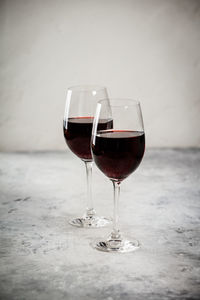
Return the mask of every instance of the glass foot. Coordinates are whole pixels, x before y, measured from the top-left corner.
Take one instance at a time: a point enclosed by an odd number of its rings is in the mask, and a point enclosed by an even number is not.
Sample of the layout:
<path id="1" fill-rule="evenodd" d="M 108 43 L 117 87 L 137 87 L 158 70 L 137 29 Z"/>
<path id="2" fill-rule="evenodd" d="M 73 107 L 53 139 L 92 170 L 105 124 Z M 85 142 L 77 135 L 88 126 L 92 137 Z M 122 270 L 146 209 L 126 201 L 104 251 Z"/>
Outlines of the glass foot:
<path id="1" fill-rule="evenodd" d="M 80 218 L 76 218 L 69 221 L 69 224 L 77 227 L 92 228 L 96 228 L 103 227 L 111 223 L 112 222 L 111 219 L 109 219 L 105 217 L 92 216 L 88 217 L 89 216 L 84 216 Z"/>
<path id="2" fill-rule="evenodd" d="M 136 250 L 140 248 L 140 244 L 138 240 L 132 239 L 131 240 L 124 238 L 114 239 L 110 237 L 108 239 L 104 240 L 97 240 L 92 243 L 91 246 L 96 249 L 100 251 L 109 252 L 115 252 L 122 253 L 131 252 Z"/>

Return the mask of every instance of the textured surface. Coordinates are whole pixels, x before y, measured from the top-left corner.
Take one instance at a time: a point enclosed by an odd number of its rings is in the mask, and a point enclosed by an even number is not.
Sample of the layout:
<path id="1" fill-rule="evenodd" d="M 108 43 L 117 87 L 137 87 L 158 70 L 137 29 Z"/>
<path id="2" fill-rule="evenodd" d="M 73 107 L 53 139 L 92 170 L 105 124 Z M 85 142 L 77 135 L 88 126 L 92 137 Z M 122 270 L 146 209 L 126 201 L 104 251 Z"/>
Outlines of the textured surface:
<path id="1" fill-rule="evenodd" d="M 200 0 L 55 0 L 13 0 L 0 0 L 0 132 L 1 140 L 0 151 L 37 150 L 65 150 L 66 146 L 61 131 L 67 87 L 74 85 L 87 84 L 93 84 L 106 85 L 111 97 L 135 98 L 141 101 L 144 116 L 146 137 L 150 146 L 157 147 L 200 147 L 200 86 L 199 82 L 200 74 Z"/>
<path id="2" fill-rule="evenodd" d="M 139 300 L 150 299 L 154 300 L 171 299 L 199 299 L 200 295 L 200 234 L 199 230 L 200 218 L 200 150 L 152 150 L 147 152 L 139 169 L 122 184 L 120 218 L 122 231 L 139 239 L 143 247 L 135 253 L 121 254 L 102 253 L 92 249 L 89 244 L 92 239 L 99 236 L 105 236 L 110 232 L 110 228 L 100 229 L 78 229 L 69 225 L 67 221 L 73 216 L 79 216 L 84 209 L 85 176 L 83 163 L 69 153 L 0 153 L 0 160 L 0 267 L 0 299 L 4 300 L 67 299 L 108 299 Z M 95 206 L 99 213 L 109 215 L 112 210 L 112 184 L 94 167 L 94 184 Z"/>

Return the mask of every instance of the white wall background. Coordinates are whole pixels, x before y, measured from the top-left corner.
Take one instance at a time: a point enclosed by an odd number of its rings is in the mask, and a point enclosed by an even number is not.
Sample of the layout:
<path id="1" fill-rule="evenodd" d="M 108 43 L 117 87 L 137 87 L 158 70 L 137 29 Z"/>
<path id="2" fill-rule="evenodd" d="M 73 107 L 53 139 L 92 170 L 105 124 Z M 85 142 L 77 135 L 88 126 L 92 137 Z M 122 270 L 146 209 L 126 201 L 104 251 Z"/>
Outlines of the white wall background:
<path id="1" fill-rule="evenodd" d="M 140 99 L 142 104 L 148 146 L 159 147 L 200 147 L 200 1 L 188 0 L 56 0 L 0 0 L 0 150 L 37 150 L 66 149 L 62 131 L 62 120 L 65 102 L 66 88 L 71 85 L 90 84 L 98 84 L 108 86 L 111 97 L 128 97 Z"/>

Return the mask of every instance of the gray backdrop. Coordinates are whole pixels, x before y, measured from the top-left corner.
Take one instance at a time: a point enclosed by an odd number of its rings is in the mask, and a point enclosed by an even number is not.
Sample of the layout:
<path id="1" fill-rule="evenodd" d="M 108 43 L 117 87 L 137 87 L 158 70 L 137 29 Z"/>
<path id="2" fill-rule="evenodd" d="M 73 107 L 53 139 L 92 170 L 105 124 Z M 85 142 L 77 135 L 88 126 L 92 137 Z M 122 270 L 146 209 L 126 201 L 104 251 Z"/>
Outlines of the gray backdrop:
<path id="1" fill-rule="evenodd" d="M 68 86 L 80 84 L 98 84 L 108 86 L 111 97 L 132 97 L 140 100 L 142 104 L 148 147 L 200 147 L 200 1 L 188 0 L 100 0 L 62 0 L 35 1 L 27 0 L 0 0 L 0 58 L 1 62 L 0 75 L 0 150 L 38 150 L 67 149 L 64 142 L 62 131 L 62 120 L 65 102 L 66 90 Z"/>

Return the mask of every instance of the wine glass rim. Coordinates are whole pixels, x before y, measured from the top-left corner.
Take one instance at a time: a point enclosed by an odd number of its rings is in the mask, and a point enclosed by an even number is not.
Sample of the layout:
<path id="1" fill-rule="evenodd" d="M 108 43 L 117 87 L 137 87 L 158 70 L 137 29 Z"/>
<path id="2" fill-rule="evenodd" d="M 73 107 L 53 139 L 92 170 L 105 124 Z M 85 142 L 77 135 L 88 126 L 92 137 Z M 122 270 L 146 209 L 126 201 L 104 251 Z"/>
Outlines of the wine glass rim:
<path id="1" fill-rule="evenodd" d="M 72 86 L 68 88 L 68 91 L 75 91 L 79 92 L 84 91 L 95 91 L 106 90 L 106 87 L 105 86 L 95 85 L 90 85 L 84 84 L 86 85 L 78 85 Z"/>
<path id="2" fill-rule="evenodd" d="M 97 102 L 101 104 L 104 100 L 105 101 L 109 100 L 110 102 L 110 106 L 115 107 L 129 106 L 131 105 L 135 106 L 136 105 L 140 105 L 140 101 L 134 99 L 128 98 L 110 98 L 106 99 L 103 99 Z"/>

